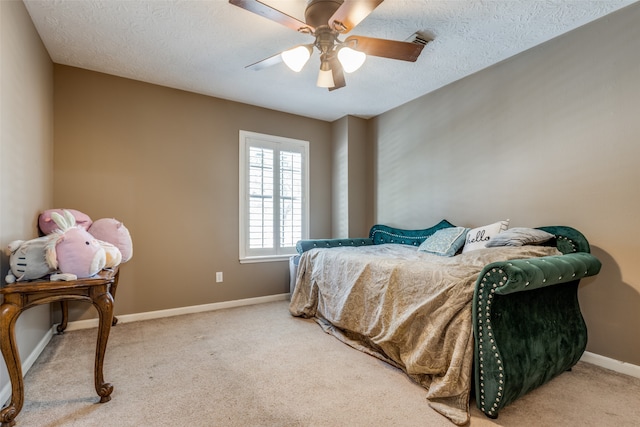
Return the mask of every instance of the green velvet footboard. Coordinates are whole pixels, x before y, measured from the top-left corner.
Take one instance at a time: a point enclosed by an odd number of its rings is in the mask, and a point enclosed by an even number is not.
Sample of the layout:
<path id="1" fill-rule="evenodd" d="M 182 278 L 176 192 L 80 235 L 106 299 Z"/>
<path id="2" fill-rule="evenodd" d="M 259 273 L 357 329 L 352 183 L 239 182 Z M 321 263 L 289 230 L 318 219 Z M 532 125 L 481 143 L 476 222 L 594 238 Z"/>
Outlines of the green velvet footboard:
<path id="1" fill-rule="evenodd" d="M 559 374 L 569 369 L 578 362 L 586 347 L 587 331 L 578 302 L 577 291 L 580 278 L 596 275 L 601 267 L 600 261 L 589 253 L 589 243 L 578 231 L 569 227 L 543 227 L 557 236 L 558 249 L 565 255 L 494 263 L 486 266 L 477 280 L 473 304 L 473 315 L 475 346 L 474 359 L 476 400 L 478 408 L 490 417 L 496 418 L 500 409 Z"/>

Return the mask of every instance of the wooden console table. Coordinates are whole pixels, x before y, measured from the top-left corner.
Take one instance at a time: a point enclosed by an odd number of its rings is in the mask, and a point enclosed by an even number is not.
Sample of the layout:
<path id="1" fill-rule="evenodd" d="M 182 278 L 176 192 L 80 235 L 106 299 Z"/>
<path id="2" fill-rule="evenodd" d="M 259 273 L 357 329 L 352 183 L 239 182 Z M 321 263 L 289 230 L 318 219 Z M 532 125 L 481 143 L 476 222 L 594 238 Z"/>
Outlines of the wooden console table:
<path id="1" fill-rule="evenodd" d="M 113 320 L 113 298 L 110 292 L 111 286 L 115 290 L 119 274 L 118 269 L 113 270 L 104 270 L 90 278 L 71 281 L 46 281 L 42 280 L 14 283 L 0 288 L 0 293 L 5 297 L 0 309 L 0 346 L 11 381 L 12 393 L 10 403 L 0 411 L 0 427 L 9 427 L 15 425 L 15 419 L 21 410 L 24 402 L 24 385 L 21 364 L 15 336 L 15 324 L 20 314 L 27 309 L 37 305 L 58 302 L 63 302 L 63 320 L 57 332 L 62 332 L 66 326 L 67 316 L 65 303 L 72 300 L 90 302 L 98 309 L 99 323 L 95 359 L 94 380 L 97 393 L 100 397 L 100 404 L 110 401 L 113 387 L 110 383 L 106 383 L 103 378 L 103 366 L 106 347 Z"/>

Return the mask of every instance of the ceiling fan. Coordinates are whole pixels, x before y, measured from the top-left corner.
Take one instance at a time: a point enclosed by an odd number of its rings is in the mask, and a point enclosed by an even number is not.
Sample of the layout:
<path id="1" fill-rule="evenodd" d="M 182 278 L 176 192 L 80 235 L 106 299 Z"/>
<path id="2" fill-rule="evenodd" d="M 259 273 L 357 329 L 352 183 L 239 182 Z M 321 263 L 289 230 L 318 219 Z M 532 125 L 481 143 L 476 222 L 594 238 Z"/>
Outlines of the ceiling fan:
<path id="1" fill-rule="evenodd" d="M 413 42 L 399 41 L 359 36 L 349 36 L 342 41 L 337 37 L 350 31 L 371 13 L 383 0 L 308 0 L 305 12 L 305 23 L 258 0 L 229 0 L 229 3 L 269 19 L 301 33 L 309 34 L 316 38 L 313 43 L 300 45 L 247 66 L 247 68 L 258 70 L 274 65 L 282 61 L 290 68 L 296 72 L 302 69 L 310 57 L 315 46 L 319 51 L 321 63 L 317 83 L 318 87 L 326 87 L 330 91 L 346 86 L 344 74 L 357 70 L 365 61 L 366 55 L 415 62 L 428 40 L 419 37 Z"/>

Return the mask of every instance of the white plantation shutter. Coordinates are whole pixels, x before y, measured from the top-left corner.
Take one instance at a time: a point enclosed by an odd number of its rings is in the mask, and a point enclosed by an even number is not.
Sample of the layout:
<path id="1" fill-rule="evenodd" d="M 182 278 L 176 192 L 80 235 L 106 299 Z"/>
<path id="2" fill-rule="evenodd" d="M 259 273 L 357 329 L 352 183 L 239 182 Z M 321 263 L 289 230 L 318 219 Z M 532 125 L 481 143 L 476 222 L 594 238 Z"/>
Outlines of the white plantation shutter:
<path id="1" fill-rule="evenodd" d="M 308 142 L 243 131 L 240 131 L 240 260 L 246 262 L 282 258 L 295 253 L 295 245 L 297 241 L 308 237 L 308 197 Z"/>
<path id="2" fill-rule="evenodd" d="M 274 205 L 274 177 L 273 150 L 256 147 L 249 147 L 249 216 L 248 220 L 249 230 L 249 247 L 254 249 L 267 248 L 273 248 L 274 230 L 273 231 Z"/>
<path id="3" fill-rule="evenodd" d="M 302 198 L 303 194 L 302 159 L 302 154 L 298 152 L 280 151 L 280 242 L 283 247 L 294 247 L 298 240 L 302 240 L 303 218 Z"/>

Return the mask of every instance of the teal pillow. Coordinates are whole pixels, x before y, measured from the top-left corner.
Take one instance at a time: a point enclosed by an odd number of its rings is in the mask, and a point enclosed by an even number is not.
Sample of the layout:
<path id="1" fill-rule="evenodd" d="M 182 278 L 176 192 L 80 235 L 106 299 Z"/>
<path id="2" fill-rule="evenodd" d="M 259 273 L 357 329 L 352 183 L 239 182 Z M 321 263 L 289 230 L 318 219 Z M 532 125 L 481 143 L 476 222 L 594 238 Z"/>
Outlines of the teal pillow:
<path id="1" fill-rule="evenodd" d="M 442 256 L 451 257 L 464 245 L 466 236 L 469 229 L 464 227 L 451 227 L 449 228 L 441 229 L 437 231 L 429 237 L 419 246 L 418 250 L 424 252 Z"/>

